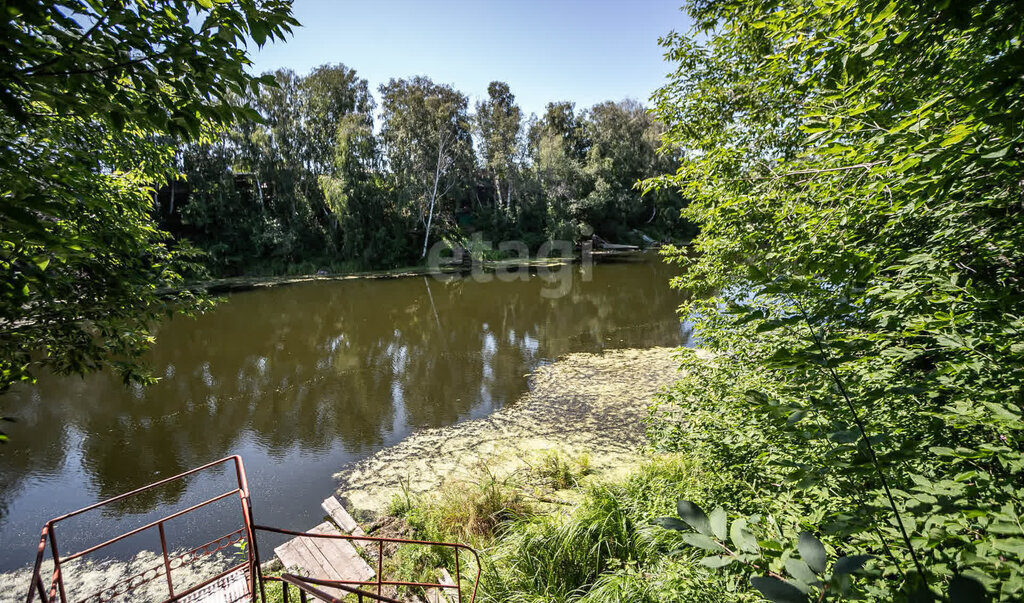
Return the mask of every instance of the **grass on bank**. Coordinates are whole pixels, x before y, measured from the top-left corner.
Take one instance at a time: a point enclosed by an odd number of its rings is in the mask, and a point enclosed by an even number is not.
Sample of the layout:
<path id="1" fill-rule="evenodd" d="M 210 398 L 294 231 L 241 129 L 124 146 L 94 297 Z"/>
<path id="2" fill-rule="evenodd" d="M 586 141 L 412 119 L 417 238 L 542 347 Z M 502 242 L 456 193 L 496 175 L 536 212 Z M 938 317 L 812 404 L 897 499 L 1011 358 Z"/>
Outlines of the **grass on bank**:
<path id="1" fill-rule="evenodd" d="M 611 483 L 581 479 L 589 464 L 558 457 L 546 457 L 528 474 L 500 477 L 482 468 L 474 479 L 451 483 L 435 493 L 417 497 L 406 492 L 396 497 L 388 512 L 405 520 L 417 539 L 466 542 L 479 550 L 482 568 L 479 600 L 490 602 L 595 602 L 692 601 L 699 602 L 744 601 L 748 595 L 736 591 L 736 587 L 697 562 L 702 556 L 681 545 L 677 534 L 652 525 L 653 518 L 673 514 L 678 498 L 707 502 L 722 485 L 722 476 L 705 471 L 700 464 L 682 455 L 657 456 L 623 480 Z M 453 562 L 450 552 L 439 547 L 402 547 L 389 562 L 388 573 L 432 579 L 437 567 L 450 567 Z M 537 502 L 532 489 L 548 478 L 547 486 L 566 485 L 576 496 L 559 496 L 576 502 L 551 505 Z M 464 577 L 476 571 L 466 556 L 461 559 Z"/>

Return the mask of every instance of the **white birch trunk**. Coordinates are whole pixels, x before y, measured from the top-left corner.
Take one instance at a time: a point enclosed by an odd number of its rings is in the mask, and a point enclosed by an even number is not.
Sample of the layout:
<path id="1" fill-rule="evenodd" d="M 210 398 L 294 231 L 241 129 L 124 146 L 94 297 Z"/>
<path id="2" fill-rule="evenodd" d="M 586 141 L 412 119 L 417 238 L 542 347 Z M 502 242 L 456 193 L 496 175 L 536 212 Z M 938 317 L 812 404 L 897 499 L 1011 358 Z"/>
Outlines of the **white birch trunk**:
<path id="1" fill-rule="evenodd" d="M 444 135 L 439 133 L 439 139 L 437 159 L 435 170 L 435 174 L 430 201 L 424 241 L 421 255 L 421 259 L 426 257 L 432 219 L 437 193 L 438 186 L 442 173 L 442 163 L 444 147 Z"/>

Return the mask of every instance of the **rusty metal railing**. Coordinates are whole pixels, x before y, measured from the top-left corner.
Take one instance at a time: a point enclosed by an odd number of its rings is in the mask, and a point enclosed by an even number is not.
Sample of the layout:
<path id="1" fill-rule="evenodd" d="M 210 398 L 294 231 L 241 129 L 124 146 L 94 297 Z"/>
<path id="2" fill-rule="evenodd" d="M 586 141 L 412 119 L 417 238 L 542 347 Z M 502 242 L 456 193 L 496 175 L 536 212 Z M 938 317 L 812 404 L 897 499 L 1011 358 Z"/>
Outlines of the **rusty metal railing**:
<path id="1" fill-rule="evenodd" d="M 42 529 L 32 576 L 32 583 L 25 599 L 26 603 L 35 601 L 68 603 L 63 567 L 70 562 L 110 546 L 131 536 L 154 529 L 159 533 L 162 563 L 87 596 L 83 601 L 101 603 L 129 593 L 163 575 L 167 583 L 168 597 L 165 602 L 177 601 L 235 572 L 245 571 L 248 594 L 255 592 L 256 578 L 259 574 L 257 545 L 253 533 L 252 512 L 247 481 L 241 458 L 237 455 L 224 458 L 49 520 Z M 61 555 L 57 533 L 58 524 L 71 518 L 124 500 L 167 484 L 232 462 L 235 470 L 236 487 L 199 503 L 70 555 Z M 168 551 L 165 524 L 169 521 L 230 497 L 237 494 L 241 507 L 242 527 L 185 553 L 173 556 Z M 174 570 L 190 564 L 201 558 L 244 540 L 249 544 L 245 547 L 246 561 L 188 588 L 176 591 L 172 574 Z M 42 565 L 49 547 L 54 566 L 48 590 L 42 574 Z"/>
<path id="2" fill-rule="evenodd" d="M 461 552 L 468 552 L 477 566 L 468 603 L 475 602 L 481 572 L 479 558 L 475 550 L 463 544 L 397 538 L 299 532 L 267 526 L 255 525 L 247 480 L 242 459 L 235 454 L 52 519 L 42 529 L 30 586 L 24 602 L 68 603 L 64 569 L 68 563 L 101 550 L 127 538 L 151 530 L 157 530 L 161 547 L 161 562 L 79 600 L 88 603 L 105 603 L 119 597 L 135 596 L 135 590 L 164 576 L 168 594 L 163 603 L 179 601 L 192 595 L 203 595 L 202 589 L 222 587 L 226 581 L 237 587 L 240 577 L 245 589 L 232 600 L 255 602 L 257 593 L 261 602 L 267 602 L 265 583 L 281 581 L 284 603 L 288 603 L 289 585 L 296 587 L 303 603 L 311 596 L 324 601 L 341 603 L 341 599 L 325 592 L 324 587 L 355 595 L 361 603 L 364 598 L 385 603 L 401 603 L 382 592 L 385 587 L 417 587 L 428 589 L 454 590 L 459 603 L 463 601 Z M 235 469 L 236 487 L 196 504 L 69 555 L 60 555 L 57 525 L 69 519 L 122 501 L 167 484 L 230 463 Z M 364 550 L 376 549 L 377 559 L 375 580 L 335 580 L 312 576 L 299 576 L 287 573 L 279 576 L 263 576 L 255 534 L 257 530 L 296 537 L 338 539 L 365 543 Z M 172 555 L 168 550 L 165 524 L 169 521 L 235 495 L 239 498 L 242 527 L 183 553 Z M 453 549 L 455 561 L 455 583 L 388 580 L 383 579 L 384 544 L 437 546 Z M 248 544 L 244 548 L 246 560 L 184 589 L 175 584 L 172 574 L 176 570 L 243 541 Z M 48 548 L 54 563 L 47 589 L 42 567 Z"/>
<path id="3" fill-rule="evenodd" d="M 264 578 L 268 581 L 282 581 L 282 603 L 290 603 L 288 586 L 293 584 L 298 590 L 301 603 L 307 603 L 309 594 L 326 603 L 344 603 L 344 599 L 339 598 L 325 592 L 316 586 L 321 586 L 340 590 L 357 596 L 357 602 L 362 603 L 364 597 L 385 603 L 403 603 L 402 601 L 383 595 L 377 595 L 343 584 L 339 584 L 329 580 L 325 580 L 290 574 L 282 574 L 281 576 Z"/>
<path id="4" fill-rule="evenodd" d="M 268 526 L 253 525 L 254 531 L 264 531 L 297 537 L 344 540 L 355 543 L 361 542 L 374 544 L 363 545 L 363 549 L 376 548 L 377 558 L 376 576 L 374 580 L 334 580 L 285 574 L 276 577 L 259 575 L 261 598 L 267 600 L 262 584 L 267 581 L 283 581 L 284 603 L 288 603 L 287 592 L 289 583 L 299 588 L 300 597 L 304 597 L 304 592 L 309 592 L 320 599 L 320 594 L 313 593 L 311 589 L 316 590 L 314 585 L 336 588 L 357 595 L 360 602 L 364 596 L 376 601 L 401 603 L 383 595 L 383 586 L 398 586 L 455 590 L 457 603 L 462 603 L 462 569 L 459 553 L 464 550 L 472 556 L 476 570 L 472 583 L 472 589 L 468 602 L 474 603 L 482 570 L 477 552 L 472 548 L 464 544 L 399 538 L 301 532 Z M 455 575 L 454 584 L 393 580 L 387 580 L 383 578 L 384 545 L 390 543 L 400 545 L 426 545 L 453 549 L 455 560 Z M 375 587 L 375 592 L 360 589 L 359 587 Z M 325 595 L 327 600 L 332 600 L 331 595 Z M 306 583 L 301 585 L 296 582 Z"/>

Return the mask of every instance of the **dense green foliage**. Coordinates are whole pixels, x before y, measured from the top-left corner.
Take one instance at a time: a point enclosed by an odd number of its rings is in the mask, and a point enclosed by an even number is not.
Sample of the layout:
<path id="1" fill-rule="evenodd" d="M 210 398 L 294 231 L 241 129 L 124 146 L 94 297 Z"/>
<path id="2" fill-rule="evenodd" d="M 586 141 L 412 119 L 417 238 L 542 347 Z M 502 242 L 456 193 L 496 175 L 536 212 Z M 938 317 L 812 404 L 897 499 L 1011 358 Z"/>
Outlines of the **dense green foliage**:
<path id="1" fill-rule="evenodd" d="M 443 240 L 470 248 L 474 236 L 490 241 L 520 240 L 533 252 L 547 239 L 579 241 L 594 233 L 617 242 L 642 243 L 642 233 L 651 238 L 677 240 L 691 233 L 678 214 L 684 199 L 677 191 L 641 193 L 635 183 L 671 169 L 675 159 L 657 152 L 663 127 L 635 101 L 607 102 L 577 114 L 572 103 L 551 103 L 543 118 L 525 118 L 507 84 L 494 81 L 473 113 L 466 94 L 425 77 L 394 79 L 380 87 L 379 106 L 354 70 L 340 64 L 321 66 L 303 78 L 288 70 L 272 74 L 278 86 L 247 95 L 247 102 L 258 111 L 263 121 L 248 120 L 221 131 L 216 140 L 180 146 L 176 160 L 186 179 L 163 188 L 158 200 L 159 223 L 169 232 L 206 250 L 205 264 L 216 274 L 307 272 L 404 266 L 420 262 L 431 244 Z"/>
<path id="2" fill-rule="evenodd" d="M 679 169 L 646 185 L 681 189 L 692 202 L 682 214 L 702 228 L 694 251 L 670 250 L 668 256 L 689 268 L 674 284 L 695 294 L 681 309 L 698 331 L 701 350 L 682 353 L 683 378 L 653 406 L 648 430 L 655 463 L 620 485 L 592 488 L 574 509 L 509 523 L 486 552 L 485 595 L 498 600 L 620 601 L 729 600 L 1017 601 L 1024 597 L 1022 506 L 1022 275 L 1024 271 L 1024 197 L 1020 164 L 1024 118 L 1022 29 L 1024 10 L 1019 3 L 977 1 L 935 6 L 849 0 L 830 3 L 792 0 L 785 2 L 694 1 L 688 7 L 696 29 L 663 40 L 677 71 L 656 95 L 655 116 L 669 127 L 664 142 L 681 160 Z M 566 143 L 547 165 L 572 157 L 576 123 L 551 118 Z M 700 471 L 658 479 L 666 459 L 685 459 Z"/>
<path id="3" fill-rule="evenodd" d="M 282 70 L 266 88 L 242 72 L 241 36 L 279 37 L 290 25 L 287 2 L 223 4 L 200 0 L 161 7 L 9 2 L 0 53 L 6 71 L 1 126 L 3 171 L 0 254 L 4 277 L 1 387 L 29 377 L 35 349 L 45 365 L 71 372 L 113 364 L 134 375 L 130 361 L 149 341 L 144 322 L 169 306 L 158 287 L 177 284 L 185 255 L 170 248 L 149 213 L 154 182 L 184 173 L 157 195 L 159 225 L 206 250 L 206 262 L 218 273 L 315 269 L 321 265 L 390 266 L 419 261 L 432 240 L 466 241 L 473 232 L 492 238 L 580 240 L 594 233 L 628 242 L 640 227 L 660 238 L 678 233 L 683 219 L 701 226 L 694 253 L 669 250 L 689 270 L 674 284 L 697 294 L 682 308 L 708 354 L 685 353 L 683 379 L 652 409 L 651 447 L 685 456 L 645 468 L 624 484 L 592 488 L 570 513 L 522 518 L 500 488 L 484 489 L 445 521 L 420 522 L 421 536 L 451 537 L 451 525 L 484 525 L 489 534 L 484 597 L 505 601 L 826 600 L 1020 600 L 1024 595 L 1022 404 L 1024 267 L 1024 77 L 1024 4 L 991 0 L 916 4 L 865 0 L 694 0 L 688 7 L 696 29 L 664 39 L 668 58 L 679 67 L 655 97 L 653 116 L 635 102 L 605 103 L 578 114 L 571 103 L 552 103 L 541 117 L 525 121 L 508 86 L 496 81 L 472 115 L 466 95 L 421 76 L 381 86 L 379 132 L 367 83 L 344 65 L 320 67 L 304 78 Z M 191 9 L 208 16 L 198 31 L 182 25 Z M 660 172 L 641 198 L 633 183 Z M 204 126 L 227 126 L 201 139 Z"/>
<path id="4" fill-rule="evenodd" d="M 679 170 L 650 184 L 682 188 L 693 201 L 683 214 L 701 226 L 695 254 L 674 254 L 689 270 L 676 285 L 706 295 L 684 306 L 712 357 L 684 356 L 685 378 L 660 406 L 651 433 L 658 448 L 685 451 L 712 464 L 746 488 L 714 501 L 735 517 L 758 513 L 760 548 L 773 553 L 755 566 L 729 562 L 720 572 L 740 578 L 773 573 L 789 584 L 757 578 L 756 586 L 774 601 L 839 596 L 838 590 L 786 565 L 801 531 L 815 532 L 831 555 L 871 555 L 863 577 L 852 580 L 853 593 L 872 600 L 976 600 L 976 588 L 1006 602 L 1024 597 L 1022 506 L 1022 429 L 1024 224 L 1021 160 L 1024 117 L 1024 6 L 1015 2 L 897 3 L 850 0 L 829 3 L 794 0 L 782 2 L 693 2 L 694 35 L 673 34 L 664 41 L 669 55 L 680 67 L 656 97 L 656 115 L 670 127 L 664 141 L 684 156 Z"/>
<path id="5" fill-rule="evenodd" d="M 150 323 L 165 312 L 195 308 L 196 301 L 186 294 L 168 296 L 160 291 L 179 284 L 190 259 L 187 252 L 173 249 L 151 215 L 155 187 L 174 175 L 169 138 L 198 140 L 211 127 L 253 117 L 250 110 L 234 100 L 258 88 L 261 81 L 246 73 L 245 41 L 281 39 L 294 23 L 288 0 L 239 0 L 228 4 L 207 0 L 158 2 L 7 0 L 4 4 L 0 31 L 0 249 L 0 392 L 44 366 L 61 372 L 83 372 L 111 365 L 129 378 L 144 379 L 134 361 L 150 342 Z"/>

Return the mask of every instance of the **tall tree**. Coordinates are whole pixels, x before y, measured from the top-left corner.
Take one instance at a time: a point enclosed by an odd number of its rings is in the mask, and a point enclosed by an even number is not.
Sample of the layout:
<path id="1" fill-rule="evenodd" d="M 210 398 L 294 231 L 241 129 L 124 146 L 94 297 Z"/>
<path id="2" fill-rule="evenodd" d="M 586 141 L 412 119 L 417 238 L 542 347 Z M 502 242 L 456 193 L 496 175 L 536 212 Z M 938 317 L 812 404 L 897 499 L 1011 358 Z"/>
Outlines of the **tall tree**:
<path id="1" fill-rule="evenodd" d="M 174 170 L 167 138 L 197 139 L 206 127 L 252 117 L 252 111 L 234 100 L 260 85 L 247 71 L 246 40 L 282 39 L 295 24 L 288 0 L 134 2 L 57 0 L 7 2 L 0 27 L 0 226 L 0 389 L 29 378 L 42 367 L 64 372 L 83 372 L 111 365 L 129 379 L 144 379 L 137 360 L 150 342 L 152 320 L 167 310 L 195 308 L 189 295 L 163 293 L 181 282 L 182 257 L 171 250 L 151 218 L 154 183 L 165 182 Z"/>
<path id="2" fill-rule="evenodd" d="M 579 204 L 580 217 L 606 236 L 625 237 L 635 227 L 653 223 L 660 217 L 656 226 L 675 223 L 683 200 L 676 190 L 652 192 L 642 197 L 636 186 L 640 180 L 674 169 L 677 157 L 670 153 L 659 153 L 660 137 L 663 127 L 647 111 L 645 107 L 633 99 L 617 102 L 603 102 L 589 109 L 584 116 L 583 125 L 589 145 L 584 171 L 593 186 Z"/>
<path id="3" fill-rule="evenodd" d="M 488 91 L 488 100 L 477 103 L 476 111 L 476 123 L 480 138 L 480 147 L 484 166 L 494 186 L 498 206 L 507 214 L 512 214 L 513 183 L 518 169 L 517 164 L 522 117 L 521 109 L 515 103 L 515 98 L 506 83 L 496 81 L 489 84 Z"/>
<path id="4" fill-rule="evenodd" d="M 381 135 L 389 167 L 399 187 L 410 200 L 424 228 L 423 256 L 425 256 L 434 216 L 440 202 L 449 192 L 464 193 L 468 187 L 474 163 L 469 119 L 467 114 L 468 98 L 448 85 L 439 85 L 424 77 L 416 77 L 408 80 L 393 80 L 381 86 L 382 126 Z"/>
<path id="5" fill-rule="evenodd" d="M 317 66 L 299 84 L 301 99 L 299 106 L 303 129 L 307 134 L 305 142 L 308 146 L 304 159 L 305 166 L 316 176 L 336 170 L 335 155 L 339 129 L 344 121 L 351 121 L 348 117 L 354 115 L 357 122 L 372 129 L 372 117 L 374 102 L 365 79 L 358 77 L 356 71 L 342 64 Z M 356 152 L 356 147 L 349 147 L 348 153 Z"/>
<path id="6" fill-rule="evenodd" d="M 530 137 L 535 144 L 534 157 L 537 174 L 546 199 L 546 234 L 553 239 L 575 240 L 583 235 L 579 203 L 590 185 L 583 170 L 587 147 L 583 123 L 576 114 L 574 103 L 568 102 L 548 103 L 544 117 L 538 122 Z"/>
<path id="7" fill-rule="evenodd" d="M 549 136 L 553 137 L 559 141 L 567 158 L 574 161 L 583 161 L 589 147 L 583 120 L 576 112 L 574 103 L 566 101 L 548 103 L 542 121 L 542 131 Z"/>

